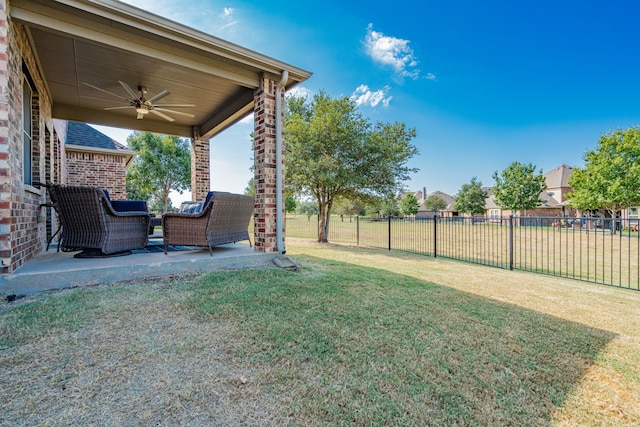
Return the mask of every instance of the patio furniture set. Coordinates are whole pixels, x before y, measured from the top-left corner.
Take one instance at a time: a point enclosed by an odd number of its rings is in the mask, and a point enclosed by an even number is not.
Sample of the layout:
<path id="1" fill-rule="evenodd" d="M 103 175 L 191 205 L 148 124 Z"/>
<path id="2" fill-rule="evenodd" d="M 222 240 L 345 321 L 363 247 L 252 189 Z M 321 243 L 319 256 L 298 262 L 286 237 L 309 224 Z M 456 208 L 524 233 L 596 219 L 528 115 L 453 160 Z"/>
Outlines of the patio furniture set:
<path id="1" fill-rule="evenodd" d="M 249 223 L 253 214 L 254 201 L 252 197 L 233 193 L 210 191 L 204 202 L 185 202 L 181 208 L 181 212 L 163 214 L 160 218 L 149 214 L 145 201 L 127 200 L 111 200 L 108 193 L 97 187 L 81 187 L 54 185 L 46 185 L 50 195 L 51 203 L 46 205 L 54 208 L 58 214 L 60 222 L 60 228 L 54 235 L 60 232 L 58 248 L 66 252 L 81 251 L 73 257 L 80 258 L 91 258 L 132 254 L 131 250 L 144 248 L 148 242 L 149 235 L 153 234 L 154 226 L 162 225 L 164 250 L 166 255 L 170 246 L 181 245 L 207 247 L 212 257 L 214 246 L 246 240 L 250 240 L 248 231 Z"/>

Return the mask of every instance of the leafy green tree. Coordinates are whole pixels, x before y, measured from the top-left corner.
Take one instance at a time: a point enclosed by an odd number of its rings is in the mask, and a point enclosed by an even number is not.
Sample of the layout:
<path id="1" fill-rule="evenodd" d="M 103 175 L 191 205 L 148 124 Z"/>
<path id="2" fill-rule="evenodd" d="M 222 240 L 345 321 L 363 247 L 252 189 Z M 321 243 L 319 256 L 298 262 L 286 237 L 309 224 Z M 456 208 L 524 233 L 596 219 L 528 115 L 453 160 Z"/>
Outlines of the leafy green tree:
<path id="1" fill-rule="evenodd" d="M 503 209 L 508 209 L 514 211 L 532 209 L 542 204 L 540 198 L 540 194 L 547 188 L 545 179 L 542 174 L 542 170 L 536 175 L 536 166 L 532 164 L 522 164 L 518 162 L 514 162 L 500 174 L 495 170 L 493 177 L 495 181 L 495 185 L 493 191 L 495 198 L 496 204 Z"/>
<path id="2" fill-rule="evenodd" d="M 485 214 L 487 193 L 482 187 L 482 183 L 475 178 L 477 177 L 473 177 L 469 183 L 463 184 L 454 200 L 453 210 L 464 213 L 475 214 Z"/>
<path id="3" fill-rule="evenodd" d="M 572 206 L 582 210 L 593 209 L 604 209 L 608 211 L 613 219 L 619 210 L 640 205 L 640 127 L 632 127 L 625 130 L 616 130 L 602 135 L 599 140 L 596 149 L 586 151 L 583 157 L 585 161 L 585 168 L 574 168 L 568 182 L 572 190 L 567 196 Z"/>
<path id="4" fill-rule="evenodd" d="M 398 200 L 395 196 L 391 195 L 385 195 L 387 196 L 376 197 L 368 199 L 365 205 L 364 210 L 366 215 L 370 217 L 377 216 L 396 216 L 400 214 L 400 208 Z"/>
<path id="5" fill-rule="evenodd" d="M 431 194 L 433 195 L 428 196 L 423 203 L 423 206 L 428 210 L 442 210 L 447 208 L 447 202 L 441 197 L 436 194 Z"/>
<path id="6" fill-rule="evenodd" d="M 296 213 L 304 215 L 306 215 L 309 220 L 312 215 L 317 215 L 318 213 L 318 206 L 316 202 L 302 202 L 298 204 L 296 209 Z"/>
<path id="7" fill-rule="evenodd" d="M 150 193 L 145 191 L 134 183 L 132 181 L 129 177 L 129 172 L 127 171 L 126 187 L 127 195 L 128 200 L 143 200 L 149 202 L 152 196 Z"/>
<path id="8" fill-rule="evenodd" d="M 404 123 L 377 123 L 373 125 L 359 113 L 354 101 L 346 97 L 332 100 L 325 92 L 319 92 L 309 104 L 305 98 L 292 96 L 287 99 L 286 144 L 286 173 L 288 186 L 297 194 L 310 195 L 317 201 L 319 210 L 318 242 L 327 242 L 329 221 L 333 206 L 338 197 L 357 199 L 369 196 L 381 196 L 394 194 L 416 169 L 407 167 L 407 161 L 419 151 L 409 142 L 415 137 L 415 129 L 408 129 Z"/>
<path id="9" fill-rule="evenodd" d="M 159 199 L 153 198 L 151 198 L 149 206 L 151 211 L 156 212 L 162 212 L 164 208 L 163 201 Z M 172 203 L 172 200 L 169 198 L 168 200 L 167 211 L 173 211 L 174 207 Z"/>
<path id="10" fill-rule="evenodd" d="M 343 197 L 338 197 L 334 203 L 333 208 L 333 212 L 340 215 L 364 215 L 365 210 L 364 208 L 365 204 L 361 200 L 357 200 L 347 199 Z"/>
<path id="11" fill-rule="evenodd" d="M 285 212 L 290 213 L 292 213 L 296 211 L 297 202 L 294 196 L 293 195 L 289 195 L 285 197 Z"/>
<path id="12" fill-rule="evenodd" d="M 148 196 L 142 199 L 149 201 L 149 197 L 162 201 L 162 211 L 166 212 L 169 205 L 169 193 L 173 190 L 181 194 L 185 190 L 190 189 L 191 173 L 191 163 L 189 141 L 173 136 L 163 135 L 147 132 L 134 132 L 127 139 L 128 146 L 138 154 L 128 169 L 126 178 L 129 186 L 135 194 Z"/>
<path id="13" fill-rule="evenodd" d="M 418 212 L 419 208 L 419 204 L 417 199 L 414 194 L 409 193 L 405 195 L 401 202 L 401 210 L 404 215 L 414 215 Z"/>
<path id="14" fill-rule="evenodd" d="M 248 181 L 247 186 L 244 190 L 244 194 L 250 196 L 255 196 L 254 182 L 254 178 L 252 178 Z"/>

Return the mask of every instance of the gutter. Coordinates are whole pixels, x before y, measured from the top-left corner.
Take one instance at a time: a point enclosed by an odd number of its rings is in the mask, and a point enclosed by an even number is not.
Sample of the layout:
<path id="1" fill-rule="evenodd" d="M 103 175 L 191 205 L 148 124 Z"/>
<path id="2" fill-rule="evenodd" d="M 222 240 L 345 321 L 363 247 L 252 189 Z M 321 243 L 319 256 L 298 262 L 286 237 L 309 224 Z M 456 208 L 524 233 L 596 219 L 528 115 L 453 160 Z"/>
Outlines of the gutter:
<path id="1" fill-rule="evenodd" d="M 281 78 L 276 87 L 276 177 L 276 237 L 278 252 L 282 254 L 287 253 L 284 246 L 283 229 L 283 140 L 283 122 L 282 118 L 283 106 L 283 100 L 280 92 L 285 89 L 289 74 L 287 70 L 283 70 Z"/>

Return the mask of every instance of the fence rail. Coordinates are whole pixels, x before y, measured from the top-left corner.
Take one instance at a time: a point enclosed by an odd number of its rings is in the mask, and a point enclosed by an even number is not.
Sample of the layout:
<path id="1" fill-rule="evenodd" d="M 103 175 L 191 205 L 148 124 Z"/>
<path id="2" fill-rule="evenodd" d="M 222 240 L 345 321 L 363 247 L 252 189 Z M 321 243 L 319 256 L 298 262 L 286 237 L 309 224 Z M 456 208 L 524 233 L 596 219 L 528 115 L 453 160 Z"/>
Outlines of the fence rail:
<path id="1" fill-rule="evenodd" d="M 505 269 L 520 270 L 557 276 L 636 290 L 640 290 L 640 235 L 638 231 L 638 220 L 620 219 L 537 217 L 517 217 L 490 219 L 465 217 L 399 218 L 369 219 L 355 216 L 333 216 L 330 221 L 328 241 L 380 248 L 453 259 Z M 317 216 L 287 216 L 286 235 L 290 237 L 317 238 Z"/>

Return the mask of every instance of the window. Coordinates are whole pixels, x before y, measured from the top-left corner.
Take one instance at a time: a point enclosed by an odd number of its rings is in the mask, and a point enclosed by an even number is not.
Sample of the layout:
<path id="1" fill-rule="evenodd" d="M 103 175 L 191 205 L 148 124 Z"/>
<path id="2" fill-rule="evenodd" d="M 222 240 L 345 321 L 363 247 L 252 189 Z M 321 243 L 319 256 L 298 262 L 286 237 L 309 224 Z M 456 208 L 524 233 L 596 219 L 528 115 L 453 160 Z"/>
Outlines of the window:
<path id="1" fill-rule="evenodd" d="M 490 209 L 490 218 L 493 219 L 499 219 L 500 217 L 500 209 Z"/>
<path id="2" fill-rule="evenodd" d="M 23 175 L 24 183 L 30 185 L 32 184 L 33 158 L 33 116 L 32 111 L 33 89 L 26 74 L 23 79 L 23 115 L 22 119 L 23 123 Z"/>
<path id="3" fill-rule="evenodd" d="M 638 219 L 638 207 L 632 207 L 628 209 L 628 218 L 631 219 Z"/>

